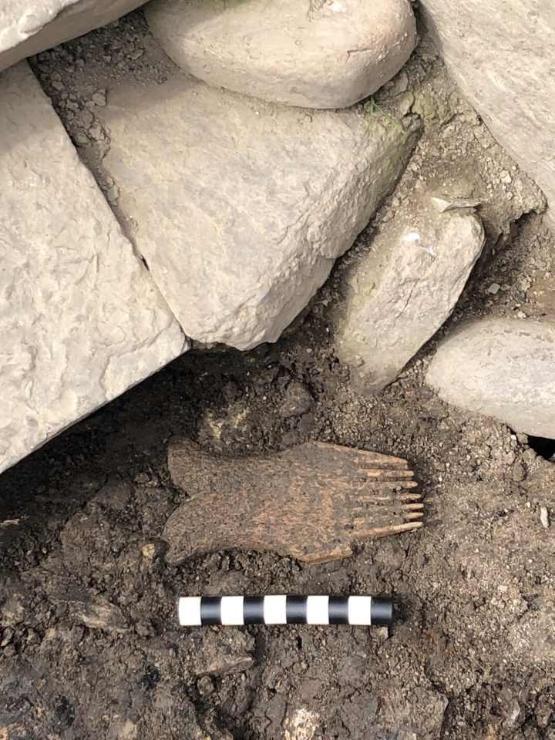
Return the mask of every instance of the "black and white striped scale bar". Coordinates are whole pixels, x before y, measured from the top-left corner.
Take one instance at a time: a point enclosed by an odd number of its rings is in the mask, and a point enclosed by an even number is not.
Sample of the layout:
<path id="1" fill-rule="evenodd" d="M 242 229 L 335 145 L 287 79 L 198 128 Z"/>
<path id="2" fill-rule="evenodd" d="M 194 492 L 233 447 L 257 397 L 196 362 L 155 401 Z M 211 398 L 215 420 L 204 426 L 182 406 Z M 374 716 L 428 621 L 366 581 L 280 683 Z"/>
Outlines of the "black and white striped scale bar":
<path id="1" fill-rule="evenodd" d="M 305 596 L 291 595 L 266 595 L 264 596 L 189 596 L 178 598 L 178 616 L 180 626 L 232 625 L 249 625 L 258 624 L 273 625 L 296 624 L 323 625 L 334 624 L 391 626 L 393 619 L 393 605 L 391 599 L 359 595 L 348 596 L 314 595 Z"/>

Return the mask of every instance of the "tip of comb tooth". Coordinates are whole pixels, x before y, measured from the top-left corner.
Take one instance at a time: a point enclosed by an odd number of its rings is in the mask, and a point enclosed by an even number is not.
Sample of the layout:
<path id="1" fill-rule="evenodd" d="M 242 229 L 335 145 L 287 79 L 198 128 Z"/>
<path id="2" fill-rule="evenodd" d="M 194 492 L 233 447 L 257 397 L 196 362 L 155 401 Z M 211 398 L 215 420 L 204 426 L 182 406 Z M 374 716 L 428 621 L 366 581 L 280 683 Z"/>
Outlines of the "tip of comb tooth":
<path id="1" fill-rule="evenodd" d="M 404 511 L 403 516 L 405 520 L 417 520 L 422 519 L 423 515 L 423 511 L 419 511 L 417 512 L 405 512 Z"/>
<path id="2" fill-rule="evenodd" d="M 402 493 L 399 495 L 399 499 L 404 502 L 417 502 L 421 501 L 423 497 L 421 493 L 414 492 L 416 493 Z"/>
<path id="3" fill-rule="evenodd" d="M 424 503 L 404 503 L 403 505 L 403 509 L 405 510 L 412 511 L 422 511 L 424 508 Z"/>

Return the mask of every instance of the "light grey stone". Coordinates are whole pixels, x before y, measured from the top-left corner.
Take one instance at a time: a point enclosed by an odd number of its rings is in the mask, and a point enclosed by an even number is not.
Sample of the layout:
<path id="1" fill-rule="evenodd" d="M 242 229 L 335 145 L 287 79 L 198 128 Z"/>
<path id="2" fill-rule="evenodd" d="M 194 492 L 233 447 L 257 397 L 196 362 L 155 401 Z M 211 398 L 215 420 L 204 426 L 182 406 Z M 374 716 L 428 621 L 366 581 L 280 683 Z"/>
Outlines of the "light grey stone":
<path id="1" fill-rule="evenodd" d="M 555 4 L 541 0 L 456 0 L 422 0 L 420 4 L 425 20 L 435 37 L 440 51 L 462 91 L 483 118 L 493 135 L 543 190 L 551 207 L 549 211 L 551 225 L 555 225 Z"/>
<path id="2" fill-rule="evenodd" d="M 415 20 L 408 0 L 249 0 L 241 2 L 222 0 L 158 0 L 147 7 L 146 16 L 153 33 L 170 57 L 185 71 L 209 83 L 272 102 L 313 108 L 339 108 L 349 106 L 374 92 L 398 72 L 411 54 L 416 40 Z"/>
<path id="3" fill-rule="evenodd" d="M 0 471 L 8 467 L 59 432 L 147 376 L 185 350 L 187 341 L 141 262 L 135 255 L 90 173 L 80 161 L 64 129 L 25 62 L 0 73 L 0 171 L 3 177 L 0 198 L 0 323 Z"/>
<path id="4" fill-rule="evenodd" d="M 0 70 L 5 68 L 29 56 L 86 33 L 96 28 L 111 22 L 141 5 L 145 0 L 0 0 Z"/>
<path id="5" fill-rule="evenodd" d="M 448 209 L 440 213 L 433 207 L 429 195 L 415 196 L 410 205 L 405 202 L 397 211 L 393 219 L 382 226 L 371 242 L 370 250 L 353 261 L 346 274 L 347 298 L 337 309 L 336 349 L 341 360 L 351 366 L 352 379 L 366 392 L 378 391 L 391 382 L 419 349 L 439 328 L 450 314 L 481 251 L 484 241 L 484 231 L 479 217 L 469 209 Z"/>
<path id="6" fill-rule="evenodd" d="M 555 438 L 555 322 L 511 319 L 489 319 L 471 323 L 442 343 L 428 370 L 427 381 L 445 401 L 473 412 L 495 417 L 517 431 L 536 436 Z"/>
<path id="7" fill-rule="evenodd" d="M 356 110 L 339 112 L 311 111 L 276 106 L 207 86 L 183 75 L 151 87 L 125 85 L 111 89 L 107 107 L 98 112 L 111 137 L 111 148 L 102 165 L 120 189 L 118 205 L 137 250 L 144 256 L 161 291 L 188 336 L 203 343 L 224 343 L 243 350 L 276 339 L 325 281 L 336 258 L 347 250 L 399 176 L 416 138 L 391 117 Z"/>

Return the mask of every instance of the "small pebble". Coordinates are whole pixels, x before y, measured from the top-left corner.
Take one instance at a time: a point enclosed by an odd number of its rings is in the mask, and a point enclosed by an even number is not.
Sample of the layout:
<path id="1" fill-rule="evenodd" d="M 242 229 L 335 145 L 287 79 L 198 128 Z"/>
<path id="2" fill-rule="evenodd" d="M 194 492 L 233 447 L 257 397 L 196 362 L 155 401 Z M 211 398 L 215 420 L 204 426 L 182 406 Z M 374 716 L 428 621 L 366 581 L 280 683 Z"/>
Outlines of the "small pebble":
<path id="1" fill-rule="evenodd" d="M 301 382 L 293 381 L 286 389 L 284 400 L 280 410 L 281 416 L 285 418 L 296 416 L 300 416 L 306 413 L 311 407 L 313 403 L 313 398 L 305 386 Z"/>
<path id="2" fill-rule="evenodd" d="M 90 137 L 95 140 L 99 141 L 103 140 L 104 136 L 103 132 L 101 128 L 98 124 L 94 124 L 88 131 Z"/>
<path id="3" fill-rule="evenodd" d="M 14 630 L 9 627 L 8 627 L 3 631 L 2 636 L 0 642 L 0 647 L 6 647 L 11 641 L 14 635 Z"/>
<path id="4" fill-rule="evenodd" d="M 148 560 L 154 559 L 156 552 L 156 547 L 154 543 L 149 543 L 144 545 L 141 549 L 141 553 L 144 558 Z"/>
<path id="5" fill-rule="evenodd" d="M 198 691 L 201 696 L 208 696 L 214 692 L 214 684 L 212 680 L 209 676 L 205 675 L 200 678 L 197 682 L 197 687 Z"/>
<path id="6" fill-rule="evenodd" d="M 549 516 L 547 508 L 545 506 L 541 506 L 540 509 L 540 521 L 542 525 L 545 529 L 548 529 L 550 525 Z"/>
<path id="7" fill-rule="evenodd" d="M 81 131 L 78 131 L 73 138 L 74 142 L 79 146 L 86 146 L 91 143 L 88 136 Z"/>
<path id="8" fill-rule="evenodd" d="M 113 185 L 104 192 L 109 203 L 114 204 L 118 202 L 119 196 L 119 189 L 117 185 Z"/>
<path id="9" fill-rule="evenodd" d="M 490 294 L 495 295 L 497 294 L 501 287 L 499 283 L 493 283 L 488 287 L 486 292 Z"/>
<path id="10" fill-rule="evenodd" d="M 526 477 L 526 469 L 523 463 L 518 460 L 513 466 L 512 474 L 512 478 L 514 482 L 519 482 L 523 481 Z"/>
<path id="11" fill-rule="evenodd" d="M 106 107 L 106 90 L 99 90 L 92 95 L 92 101 L 96 106 L 101 107 Z"/>

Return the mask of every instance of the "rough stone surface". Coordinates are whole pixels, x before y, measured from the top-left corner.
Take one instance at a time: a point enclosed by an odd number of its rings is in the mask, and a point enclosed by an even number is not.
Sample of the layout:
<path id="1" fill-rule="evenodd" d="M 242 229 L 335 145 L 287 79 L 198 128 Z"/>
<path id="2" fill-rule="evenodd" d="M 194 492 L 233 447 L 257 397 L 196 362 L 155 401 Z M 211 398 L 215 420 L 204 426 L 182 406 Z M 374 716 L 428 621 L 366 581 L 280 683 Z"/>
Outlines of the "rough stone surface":
<path id="1" fill-rule="evenodd" d="M 159 0 L 146 8 L 147 19 L 154 34 L 171 58 L 186 71 L 207 82 L 272 102 L 316 108 L 339 108 L 349 106 L 374 92 L 395 75 L 407 60 L 415 45 L 416 33 L 414 17 L 408 0 L 286 0 L 253 0 L 229 3 L 224 0 Z"/>
<path id="2" fill-rule="evenodd" d="M 111 139 L 111 148 L 102 164 L 118 186 L 121 217 L 163 294 L 188 336 L 203 343 L 224 343 L 244 350 L 277 338 L 325 281 L 336 258 L 348 249 L 401 172 L 416 137 L 392 117 L 360 111 L 316 112 L 275 106 L 204 85 L 181 74 L 162 85 L 114 87 L 107 106 L 99 112 Z"/>
<path id="3" fill-rule="evenodd" d="M 0 366 L 3 395 L 0 402 L 0 471 L 9 466 L 61 430 L 146 377 L 186 349 L 186 340 L 144 267 L 136 257 L 89 171 L 81 164 L 61 124 L 25 62 L 0 74 L 0 170 L 3 179 L 0 206 Z"/>
<path id="4" fill-rule="evenodd" d="M 479 0 L 423 0 L 420 4 L 427 24 L 435 35 L 440 51 L 465 95 L 482 116 L 493 134 L 515 159 L 537 182 L 544 191 L 550 205 L 550 223 L 555 226 L 555 63 L 555 3 L 539 0 L 493 0 L 486 2 Z"/>
<path id="5" fill-rule="evenodd" d="M 93 29 L 111 22 L 142 4 L 145 0 L 3 0 L 0 4 L 0 70 L 5 68 L 29 56 L 68 40 L 86 33 Z"/>
<path id="6" fill-rule="evenodd" d="M 512 427 L 515 431 L 555 439 L 555 322 L 510 319 L 491 319 L 474 322 L 456 333 L 440 346 L 428 370 L 427 381 L 445 401 L 470 411 L 492 416 Z"/>
<path id="7" fill-rule="evenodd" d="M 346 274 L 347 298 L 340 307 L 336 338 L 337 355 L 351 367 L 351 375 L 366 392 L 378 391 L 393 380 L 416 352 L 439 328 L 450 314 L 481 251 L 484 241 L 484 232 L 480 219 L 470 208 L 447 209 L 441 212 L 436 200 L 424 195 L 399 209 L 393 220 L 382 226 L 370 245 L 370 250 L 357 257 Z"/>

